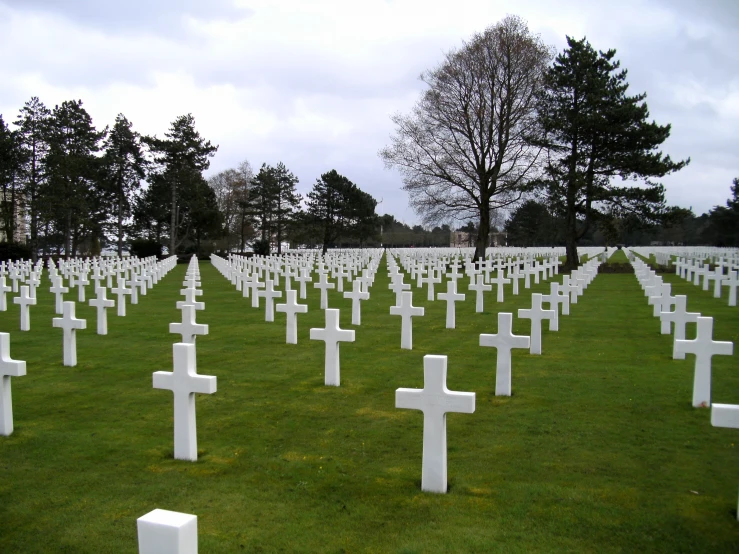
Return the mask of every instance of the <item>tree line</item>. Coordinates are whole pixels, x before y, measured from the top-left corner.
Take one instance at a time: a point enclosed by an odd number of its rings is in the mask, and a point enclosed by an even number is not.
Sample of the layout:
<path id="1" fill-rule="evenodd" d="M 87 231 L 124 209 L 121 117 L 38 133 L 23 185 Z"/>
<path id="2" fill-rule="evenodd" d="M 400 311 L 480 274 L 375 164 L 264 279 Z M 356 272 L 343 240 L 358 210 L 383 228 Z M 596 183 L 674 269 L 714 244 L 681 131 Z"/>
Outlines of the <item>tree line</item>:
<path id="1" fill-rule="evenodd" d="M 206 179 L 203 174 L 219 147 L 200 136 L 191 113 L 176 118 L 162 138 L 138 134 L 123 113 L 117 116 L 112 126 L 98 131 L 81 100 L 66 101 L 50 110 L 35 96 L 20 109 L 17 119 L 9 126 L 0 114 L 0 231 L 7 246 L 25 244 L 32 259 L 54 253 L 68 257 L 83 253 L 98 254 L 104 246 L 114 246 L 120 256 L 129 247 L 143 255 L 159 254 L 165 246 L 169 253 L 199 253 L 217 246 L 227 251 L 237 248 L 243 251 L 255 237 L 254 248 L 264 253 L 274 244 L 279 252 L 285 239 L 322 246 L 324 251 L 331 245 L 355 241 L 360 244 L 378 236 L 379 221 L 375 212 L 376 200 L 334 169 L 320 176 L 304 200 L 296 191 L 297 178 L 280 162 L 274 167 L 264 163 L 255 176 L 248 161 Z"/>
<path id="2" fill-rule="evenodd" d="M 427 87 L 410 113 L 393 115 L 396 130 L 389 145 L 378 153 L 388 167 L 399 169 L 412 205 L 425 223 L 476 220 L 476 259 L 484 257 L 495 211 L 513 209 L 532 197 L 542 196 L 567 250 L 566 271 L 578 265 L 576 245 L 597 227 L 615 219 L 635 219 L 644 225 L 658 223 L 676 210 L 665 205 L 664 187 L 655 180 L 686 166 L 690 160 L 674 161 L 657 149 L 670 135 L 670 126 L 650 121 L 644 94 L 628 95 L 627 73 L 615 58 L 615 50 L 596 51 L 586 39 L 567 38 L 567 47 L 558 54 L 528 30 L 527 24 L 518 16 L 509 16 L 472 37 L 463 47 L 449 52 L 437 67 L 420 75 Z"/>

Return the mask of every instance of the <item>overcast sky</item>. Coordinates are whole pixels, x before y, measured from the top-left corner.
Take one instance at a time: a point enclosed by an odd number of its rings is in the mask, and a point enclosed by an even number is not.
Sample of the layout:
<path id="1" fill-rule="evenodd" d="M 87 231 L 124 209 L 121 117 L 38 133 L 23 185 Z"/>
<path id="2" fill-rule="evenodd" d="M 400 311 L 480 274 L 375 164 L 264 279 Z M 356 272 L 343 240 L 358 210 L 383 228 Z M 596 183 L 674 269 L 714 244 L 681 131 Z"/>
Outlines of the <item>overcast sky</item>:
<path id="1" fill-rule="evenodd" d="M 616 49 L 623 68 L 628 69 L 629 94 L 646 93 L 651 116 L 658 124 L 672 123 L 672 133 L 662 150 L 676 160 L 692 157 L 690 166 L 664 179 L 668 202 L 702 213 L 727 200 L 732 178 L 739 176 L 739 51 L 735 42 L 739 21 L 739 0 L 621 0 L 612 3 L 587 0 L 520 0 L 513 2 L 482 0 L 431 1 L 427 0 L 153 0 L 0 0 L 0 113 L 11 123 L 26 100 L 37 95 L 50 109 L 65 100 L 81 99 L 99 129 L 111 123 L 122 112 L 140 133 L 163 135 L 177 115 L 193 113 L 200 135 L 220 146 L 208 175 L 248 160 L 254 169 L 281 161 L 301 180 L 297 188 L 305 194 L 321 174 L 335 168 L 381 202 L 377 213 L 389 213 L 408 223 L 416 222 L 397 172 L 386 169 L 377 154 L 395 130 L 389 116 L 396 112 L 408 113 L 424 88 L 418 74 L 441 63 L 443 54 L 510 13 L 523 17 L 544 42 L 563 50 L 566 36 L 586 37 L 597 50 Z"/>

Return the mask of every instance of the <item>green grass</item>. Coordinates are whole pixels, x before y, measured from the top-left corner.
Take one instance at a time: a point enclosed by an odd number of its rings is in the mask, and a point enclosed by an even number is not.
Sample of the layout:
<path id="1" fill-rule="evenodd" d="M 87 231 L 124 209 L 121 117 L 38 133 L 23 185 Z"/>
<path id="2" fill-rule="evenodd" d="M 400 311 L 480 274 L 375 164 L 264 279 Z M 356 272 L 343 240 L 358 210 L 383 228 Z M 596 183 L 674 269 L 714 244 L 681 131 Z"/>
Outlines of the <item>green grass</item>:
<path id="1" fill-rule="evenodd" d="M 63 367 L 61 330 L 52 328 L 53 302 L 45 276 L 28 333 L 19 332 L 17 305 L 0 314 L 0 330 L 11 332 L 11 356 L 27 362 L 27 376 L 13 379 L 15 434 L 0 439 L 0 552 L 136 553 L 136 519 L 156 507 L 197 514 L 201 553 L 227 552 L 727 552 L 739 550 L 739 529 L 735 517 L 739 479 L 739 430 L 711 428 L 709 410 L 691 408 L 693 359 L 671 360 L 671 337 L 662 335 L 633 273 L 599 275 L 554 332 L 543 332 L 543 356 L 513 352 L 513 397 L 495 397 L 495 349 L 478 347 L 479 333 L 496 331 L 496 313 L 529 306 L 530 293 L 549 290 L 544 282 L 514 298 L 507 287 L 506 303 L 496 304 L 494 292 L 486 294 L 486 313 L 474 314 L 474 293 L 457 310 L 457 330 L 444 329 L 445 302 L 426 302 L 426 290 L 414 292 L 414 304 L 427 307 L 425 317 L 414 319 L 414 350 L 400 350 L 400 318 L 388 315 L 392 299 L 383 262 L 353 342 L 341 345 L 341 388 L 323 386 L 323 343 L 309 340 L 309 328 L 324 326 L 316 289 L 309 292 L 309 313 L 298 316 L 298 345 L 286 345 L 283 313 L 271 324 L 209 264 L 200 262 L 206 308 L 197 318 L 210 326 L 210 335 L 197 339 L 198 372 L 219 377 L 217 394 L 197 396 L 199 462 L 173 460 L 172 393 L 152 388 L 152 371 L 171 370 L 172 336 L 167 323 L 180 319 L 175 308 L 185 267 L 178 266 L 121 319 L 109 310 L 108 336 L 96 336 L 94 309 L 78 305 L 78 317 L 88 318 L 87 330 L 78 332 L 78 367 Z M 423 354 L 448 354 L 448 388 L 477 393 L 476 413 L 448 415 L 449 494 L 421 493 L 422 413 L 393 407 L 397 387 L 423 387 Z M 683 281 L 672 286 L 689 296 L 688 308 L 716 317 L 714 338 L 739 342 L 739 310 Z M 739 403 L 739 376 L 736 357 L 715 357 L 713 399 L 718 402 Z M 328 304 L 342 309 L 342 327 L 351 329 L 349 303 L 331 291 Z M 514 333 L 528 334 L 528 321 L 515 318 Z"/>

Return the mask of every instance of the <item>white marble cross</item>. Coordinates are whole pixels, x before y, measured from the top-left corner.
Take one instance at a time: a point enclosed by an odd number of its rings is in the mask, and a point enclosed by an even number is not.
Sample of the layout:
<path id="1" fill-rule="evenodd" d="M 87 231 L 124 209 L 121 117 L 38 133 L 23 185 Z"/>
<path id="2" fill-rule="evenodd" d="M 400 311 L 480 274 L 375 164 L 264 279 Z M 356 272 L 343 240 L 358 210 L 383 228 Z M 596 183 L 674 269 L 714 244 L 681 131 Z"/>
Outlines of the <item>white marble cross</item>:
<path id="1" fill-rule="evenodd" d="M 298 304 L 297 299 L 297 291 L 293 290 L 286 291 L 287 298 L 285 304 L 276 304 L 276 311 L 286 313 L 286 344 L 297 344 L 297 313 L 307 313 L 308 309 L 307 305 Z"/>
<path id="2" fill-rule="evenodd" d="M 52 327 L 63 328 L 63 365 L 68 366 L 76 366 L 77 362 L 76 341 L 76 329 L 86 329 L 86 320 L 75 318 L 75 302 L 66 300 L 63 304 L 63 316 L 60 318 L 52 318 Z"/>
<path id="3" fill-rule="evenodd" d="M 542 295 L 542 300 L 550 304 L 550 308 L 554 313 L 554 318 L 549 319 L 549 331 L 558 331 L 559 308 L 559 304 L 562 304 L 563 310 L 563 315 L 569 315 L 569 294 L 560 294 L 559 284 L 555 282 L 550 282 L 550 293 L 547 295 Z"/>
<path id="4" fill-rule="evenodd" d="M 6 293 L 11 291 L 12 287 L 7 285 L 5 275 L 1 275 L 0 278 L 0 311 L 7 311 L 7 304 Z"/>
<path id="5" fill-rule="evenodd" d="M 325 342 L 325 385 L 332 386 L 340 386 L 340 369 L 339 342 L 354 342 L 355 338 L 355 331 L 340 329 L 339 322 L 340 310 L 336 309 L 325 309 L 325 328 L 310 328 L 310 340 L 321 340 Z"/>
<path id="6" fill-rule="evenodd" d="M 25 285 L 20 287 L 21 292 L 19 297 L 13 299 L 14 303 L 20 305 L 20 331 L 30 331 L 30 305 L 36 305 L 37 299 L 30 296 L 29 293 L 29 287 Z"/>
<path id="7" fill-rule="evenodd" d="M 496 396 L 511 396 L 511 349 L 516 348 L 530 348 L 530 337 L 526 336 L 520 336 L 512 334 L 512 325 L 513 313 L 498 312 L 498 330 L 497 334 L 481 334 L 479 341 L 480 346 L 485 347 L 497 347 L 496 377 Z"/>
<path id="8" fill-rule="evenodd" d="M 737 287 L 739 287 L 739 280 L 738 276 L 739 272 L 735 270 L 731 270 L 728 274 L 727 278 L 722 281 L 723 285 L 729 287 L 729 294 L 728 305 L 732 307 L 737 305 Z"/>
<path id="9" fill-rule="evenodd" d="M 189 305 L 193 306 L 195 310 L 204 310 L 205 306 L 203 302 L 196 301 L 195 297 L 203 295 L 203 290 L 188 287 L 180 290 L 180 293 L 185 296 L 185 300 L 176 302 L 176 309 L 182 309 L 184 305 Z"/>
<path id="10" fill-rule="evenodd" d="M 259 295 L 265 297 L 265 322 L 274 322 L 274 298 L 282 298 L 282 292 L 274 290 L 274 284 L 272 280 L 268 279 L 265 286 L 265 290 L 259 291 Z"/>
<path id="11" fill-rule="evenodd" d="M 447 291 L 444 293 L 438 293 L 436 297 L 440 300 L 445 300 L 447 304 L 446 311 L 446 328 L 453 329 L 456 327 L 456 312 L 455 308 L 456 302 L 465 300 L 465 295 L 461 293 L 457 293 L 456 286 L 456 281 L 449 280 L 451 281 L 447 281 Z"/>
<path id="12" fill-rule="evenodd" d="M 325 273 L 320 273 L 319 282 L 314 284 L 314 288 L 320 289 L 320 308 L 324 310 L 328 308 L 327 291 L 329 289 L 335 289 L 335 284 L 328 281 L 327 274 Z"/>
<path id="13" fill-rule="evenodd" d="M 411 285 L 403 282 L 403 275 L 399 274 L 397 277 L 393 278 L 388 288 L 394 292 L 396 296 L 395 301 L 396 306 L 400 305 L 401 297 L 401 293 L 406 290 L 410 290 Z"/>
<path id="14" fill-rule="evenodd" d="M 399 305 L 390 307 L 390 315 L 401 315 L 401 348 L 406 349 L 412 349 L 412 322 L 411 318 L 415 316 L 424 316 L 424 307 L 412 307 L 412 291 L 403 291 L 401 294 L 401 301 Z"/>
<path id="15" fill-rule="evenodd" d="M 89 301 L 89 305 L 97 308 L 97 334 L 102 335 L 107 335 L 107 308 L 112 308 L 115 304 L 114 300 L 106 298 L 107 289 L 104 287 L 98 287 L 96 290 L 97 296 Z"/>
<path id="16" fill-rule="evenodd" d="M 489 280 L 490 284 L 497 284 L 497 302 L 504 302 L 504 285 L 511 283 L 511 279 L 506 279 L 503 272 L 503 271 L 498 270 L 495 278 Z"/>
<path id="17" fill-rule="evenodd" d="M 62 310 L 63 294 L 68 292 L 69 288 L 62 286 L 62 277 L 56 277 L 51 288 L 50 286 L 50 292 L 55 293 L 55 314 L 61 314 Z"/>
<path id="18" fill-rule="evenodd" d="M 553 310 L 545 310 L 542 306 L 542 295 L 539 293 L 532 294 L 532 307 L 529 309 L 518 309 L 518 317 L 522 319 L 531 319 L 530 354 L 541 354 L 542 349 L 541 344 L 541 320 L 546 319 L 551 320 L 555 318 L 555 314 Z"/>
<path id="19" fill-rule="evenodd" d="M 459 413 L 475 413 L 475 393 L 451 391 L 446 387 L 447 371 L 447 356 L 427 355 L 424 358 L 424 389 L 397 388 L 396 393 L 396 408 L 421 410 L 424 415 L 422 473 L 422 491 L 442 493 L 447 493 L 447 447 L 446 414 L 450 412 Z"/>
<path id="20" fill-rule="evenodd" d="M 212 394 L 217 391 L 217 378 L 213 376 L 198 375 L 196 365 L 196 352 L 194 344 L 177 343 L 173 345 L 173 372 L 158 371 L 153 373 L 153 388 L 171 390 L 174 395 L 174 458 L 184 460 L 197 461 L 197 439 L 195 393 Z"/>
<path id="21" fill-rule="evenodd" d="M 483 292 L 492 290 L 492 285 L 484 284 L 484 276 L 481 274 L 477 274 L 476 277 L 476 281 L 468 286 L 468 290 L 472 290 L 476 292 L 476 313 L 481 313 L 484 311 L 484 307 Z M 475 278 L 473 275 L 472 279 Z"/>
<path id="22" fill-rule="evenodd" d="M 14 360 L 10 358 L 10 337 L 9 333 L 0 333 L 0 435 L 8 436 L 12 434 L 14 428 L 13 423 L 11 384 L 10 377 L 26 376 L 26 362 Z"/>
<path id="23" fill-rule="evenodd" d="M 170 323 L 169 328 L 169 332 L 175 334 L 180 334 L 182 339 L 181 343 L 195 344 L 196 336 L 208 335 L 209 329 L 208 324 L 200 324 L 196 323 L 196 311 L 193 305 L 184 305 L 181 310 L 182 320 L 181 322 Z"/>
<path id="24" fill-rule="evenodd" d="M 674 297 L 674 311 L 663 311 L 660 313 L 661 325 L 661 334 L 670 334 L 671 330 L 671 323 L 674 324 L 674 340 L 685 340 L 686 323 L 696 323 L 700 313 L 691 313 L 687 312 L 687 296 L 683 295 L 678 295 Z M 685 359 L 685 353 L 678 354 L 674 350 L 674 342 L 673 345 L 673 359 Z"/>
<path id="25" fill-rule="evenodd" d="M 118 295 L 117 306 L 117 316 L 126 316 L 126 307 L 125 296 L 131 294 L 131 289 L 126 288 L 124 279 L 118 278 L 117 281 L 117 287 L 111 289 L 111 293 Z"/>
<path id="26" fill-rule="evenodd" d="M 674 354 L 694 354 L 696 358 L 693 391 L 693 407 L 707 407 L 711 405 L 711 358 L 715 355 L 733 355 L 733 343 L 728 341 L 713 341 L 712 337 L 713 327 L 713 317 L 697 317 L 697 332 L 696 339 L 690 340 L 674 340 Z"/>
<path id="27" fill-rule="evenodd" d="M 362 292 L 362 281 L 359 279 L 355 279 L 352 284 L 352 291 L 343 293 L 344 298 L 348 298 L 352 300 L 352 325 L 361 325 L 361 300 L 368 300 L 370 297 L 369 292 Z"/>
<path id="28" fill-rule="evenodd" d="M 711 407 L 711 422 L 712 426 L 717 427 L 739 429 L 739 405 L 725 404 L 713 404 Z M 737 518 L 739 521 L 739 509 L 737 512 Z"/>

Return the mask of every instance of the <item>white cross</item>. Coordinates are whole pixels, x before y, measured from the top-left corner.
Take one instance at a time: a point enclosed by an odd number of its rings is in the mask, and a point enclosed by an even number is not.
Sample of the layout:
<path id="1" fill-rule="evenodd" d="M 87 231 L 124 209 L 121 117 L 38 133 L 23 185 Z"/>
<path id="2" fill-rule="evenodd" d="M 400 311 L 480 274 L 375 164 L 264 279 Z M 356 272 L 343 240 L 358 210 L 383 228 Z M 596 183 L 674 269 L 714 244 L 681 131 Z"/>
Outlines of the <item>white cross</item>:
<path id="1" fill-rule="evenodd" d="M 36 305 L 37 300 L 29 295 L 29 287 L 25 285 L 21 287 L 21 292 L 20 296 L 13 299 L 13 302 L 20 305 L 20 331 L 30 331 L 30 305 Z"/>
<path id="2" fill-rule="evenodd" d="M 6 284 L 6 279 L 4 274 L 0 278 L 0 311 L 7 311 L 7 304 L 6 293 L 12 290 L 12 288 Z"/>
<path id="3" fill-rule="evenodd" d="M 63 286 L 61 277 L 54 278 L 53 286 L 49 290 L 56 295 L 55 306 L 55 314 L 61 314 L 62 310 L 63 294 L 68 292 L 68 288 Z"/>
<path id="4" fill-rule="evenodd" d="M 396 296 L 395 305 L 400 305 L 400 294 L 405 290 L 410 290 L 411 286 L 410 284 L 405 284 L 403 281 L 403 275 L 399 274 L 397 277 L 393 278 L 388 288 L 394 292 Z"/>
<path id="5" fill-rule="evenodd" d="M 115 303 L 114 300 L 106 298 L 107 289 L 104 287 L 99 287 L 96 289 L 97 297 L 89 301 L 89 305 L 97 308 L 97 334 L 102 335 L 107 335 L 107 314 L 106 309 L 114 307 Z"/>
<path id="6" fill-rule="evenodd" d="M 563 315 L 566 315 L 569 311 L 569 296 L 566 294 L 560 294 L 559 289 L 559 284 L 555 282 L 550 282 L 550 293 L 547 295 L 542 295 L 542 300 L 550 304 L 550 308 L 554 313 L 554 317 L 549 320 L 549 331 L 558 331 L 559 304 L 563 304 Z"/>
<path id="7" fill-rule="evenodd" d="M 475 393 L 451 391 L 446 387 L 447 371 L 447 356 L 424 355 L 424 389 L 397 388 L 394 402 L 396 408 L 421 410 L 424 415 L 422 473 L 422 491 L 442 493 L 447 493 L 447 447 L 446 414 L 450 412 L 457 413 L 475 413 Z"/>
<path id="8" fill-rule="evenodd" d="M 522 319 L 531 319 L 530 354 L 541 354 L 541 323 L 542 319 L 546 319 L 550 320 L 554 319 L 555 315 L 553 310 L 546 310 L 542 308 L 542 296 L 539 292 L 532 294 L 532 307 L 529 309 L 518 309 L 518 317 Z"/>
<path id="9" fill-rule="evenodd" d="M 320 273 L 319 283 L 314 284 L 314 288 L 320 289 L 320 305 L 321 309 L 327 309 L 328 305 L 327 296 L 327 289 L 335 289 L 335 284 L 328 282 L 326 273 Z"/>
<path id="10" fill-rule="evenodd" d="M 497 302 L 504 302 L 504 285 L 511 283 L 511 279 L 506 279 L 503 272 L 499 270 L 496 274 L 496 278 L 490 279 L 489 284 L 497 284 Z"/>
<path id="11" fill-rule="evenodd" d="M 723 280 L 723 286 L 729 287 L 729 296 L 728 305 L 732 307 L 737 305 L 737 288 L 739 285 L 738 271 L 733 270 L 728 273 L 727 278 Z"/>
<path id="12" fill-rule="evenodd" d="M 671 296 L 671 284 L 667 283 L 662 283 L 658 288 L 655 294 L 649 296 L 648 303 L 654 306 L 653 310 L 653 314 L 655 317 L 659 317 L 661 312 L 665 311 L 669 311 L 670 306 L 674 304 L 674 297 Z"/>
<path id="13" fill-rule="evenodd" d="M 259 308 L 259 297 L 260 299 L 259 289 L 265 286 L 264 282 L 259 281 L 259 276 L 256 272 L 252 274 L 252 278 L 250 283 L 252 304 L 251 305 L 252 308 Z"/>
<path id="14" fill-rule="evenodd" d="M 492 285 L 484 284 L 484 277 L 480 274 L 476 274 L 476 282 L 475 280 L 475 276 L 472 276 L 471 279 L 475 283 L 468 285 L 468 290 L 472 290 L 476 292 L 476 313 L 482 313 L 484 310 L 484 297 L 483 292 L 492 290 Z"/>
<path id="15" fill-rule="evenodd" d="M 692 354 L 696 355 L 693 392 L 693 407 L 706 407 L 711 405 L 711 358 L 715 355 L 733 355 L 733 343 L 728 341 L 713 341 L 712 337 L 713 327 L 713 317 L 697 317 L 697 332 L 696 339 L 690 340 L 675 340 L 673 352 L 677 354 Z"/>
<path id="16" fill-rule="evenodd" d="M 176 302 L 176 309 L 182 309 L 184 305 L 189 305 L 193 306 L 195 310 L 204 310 L 204 302 L 197 302 L 194 297 L 202 295 L 202 290 L 191 288 L 181 289 L 181 294 L 185 296 L 185 300 Z"/>
<path id="17" fill-rule="evenodd" d="M 132 273 L 131 279 L 125 281 L 128 287 L 130 287 L 131 293 L 131 304 L 134 305 L 138 304 L 138 287 L 137 287 L 134 275 Z"/>
<path id="18" fill-rule="evenodd" d="M 282 297 L 282 291 L 275 291 L 273 281 L 268 279 L 264 291 L 259 291 L 259 295 L 265 297 L 265 322 L 274 322 L 274 299 Z"/>
<path id="19" fill-rule="evenodd" d="M 435 296 L 434 287 L 434 283 L 441 283 L 441 277 L 436 278 L 436 271 L 433 267 L 429 267 L 427 276 L 424 278 L 419 278 L 419 282 L 424 282 L 428 284 L 427 293 L 427 301 L 433 301 Z"/>
<path id="20" fill-rule="evenodd" d="M 13 430 L 13 417 L 12 406 L 11 383 L 10 377 L 26 376 L 26 362 L 14 360 L 10 358 L 9 333 L 0 333 L 0 435 L 8 436 L 12 434 Z"/>
<path id="21" fill-rule="evenodd" d="M 451 281 L 447 281 L 447 292 L 437 294 L 437 298 L 440 300 L 445 300 L 447 304 L 446 311 L 446 328 L 453 329 L 456 327 L 456 309 L 455 311 L 456 301 L 465 301 L 465 295 L 461 293 L 457 293 L 456 286 L 456 281 Z"/>
<path id="22" fill-rule="evenodd" d="M 352 282 L 352 291 L 343 293 L 344 298 L 351 299 L 352 301 L 352 325 L 361 325 L 361 300 L 368 300 L 370 297 L 369 292 L 362 292 L 362 283 L 361 279 L 357 279 Z"/>
<path id="23" fill-rule="evenodd" d="M 297 313 L 307 313 L 308 309 L 307 305 L 298 304 L 297 299 L 297 292 L 294 290 L 290 290 L 286 291 L 287 298 L 285 304 L 276 304 L 276 311 L 286 313 L 286 344 L 297 344 Z"/>
<path id="24" fill-rule="evenodd" d="M 300 271 L 300 275 L 294 278 L 300 283 L 300 299 L 306 299 L 306 282 L 312 282 L 310 275 L 310 271 L 306 268 L 302 268 Z"/>
<path id="25" fill-rule="evenodd" d="M 173 345 L 173 372 L 158 371 L 153 373 L 153 388 L 171 390 L 174 395 L 174 458 L 192 461 L 197 461 L 197 437 L 196 422 L 195 393 L 212 394 L 217 391 L 217 378 L 213 376 L 198 375 L 196 367 L 196 352 L 194 344 L 177 343 Z"/>
<path id="26" fill-rule="evenodd" d="M 674 340 L 685 340 L 685 334 L 686 324 L 690 322 L 695 323 L 701 314 L 699 313 L 687 313 L 687 296 L 683 295 L 676 295 L 674 303 L 675 307 L 674 311 L 663 311 L 660 313 L 661 325 L 661 334 L 669 334 L 671 331 L 671 323 L 674 323 Z M 673 342 L 673 359 L 685 359 L 685 354 L 675 352 Z"/>
<path id="27" fill-rule="evenodd" d="M 520 272 L 518 267 L 516 264 L 515 271 L 508 271 L 508 278 L 512 280 L 513 285 L 512 290 L 513 295 L 519 295 L 519 280 L 524 276 Z"/>
<path id="28" fill-rule="evenodd" d="M 110 291 L 118 296 L 117 305 L 117 316 L 126 316 L 126 307 L 125 296 L 131 294 L 131 289 L 125 288 L 125 279 L 117 278 L 117 286 Z"/>
<path id="29" fill-rule="evenodd" d="M 512 334 L 512 323 L 513 313 L 498 312 L 498 334 L 481 334 L 479 343 L 481 347 L 497 347 L 496 377 L 496 396 L 511 396 L 511 349 L 516 348 L 530 348 L 530 337 L 526 336 L 520 336 Z"/>
<path id="30" fill-rule="evenodd" d="M 711 422 L 712 426 L 717 427 L 739 429 L 739 405 L 723 404 L 713 404 L 711 407 Z M 739 521 L 739 511 L 737 511 L 737 518 Z"/>
<path id="31" fill-rule="evenodd" d="M 340 373 L 339 342 L 354 342 L 355 338 L 355 330 L 344 330 L 339 328 L 339 319 L 340 311 L 337 309 L 325 309 L 325 328 L 310 328 L 310 340 L 321 340 L 325 342 L 325 385 L 334 386 L 340 386 Z"/>
<path id="32" fill-rule="evenodd" d="M 180 334 L 182 338 L 181 343 L 195 344 L 197 335 L 208 335 L 209 328 L 207 324 L 200 324 L 196 323 L 196 311 L 193 305 L 184 305 L 182 308 L 182 321 L 179 323 L 175 322 L 169 324 L 169 333 Z"/>
<path id="33" fill-rule="evenodd" d="M 401 301 L 399 305 L 390 307 L 390 315 L 401 315 L 401 348 L 406 349 L 412 349 L 412 322 L 411 318 L 415 316 L 424 316 L 424 308 L 412 306 L 412 291 L 403 291 L 401 294 Z"/>
<path id="34" fill-rule="evenodd" d="M 76 329 L 86 329 L 86 320 L 75 318 L 75 303 L 71 301 L 65 301 L 63 304 L 63 316 L 60 318 L 52 318 L 52 327 L 63 328 L 63 364 L 66 366 L 76 366 L 77 362 L 76 349 Z"/>

